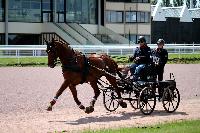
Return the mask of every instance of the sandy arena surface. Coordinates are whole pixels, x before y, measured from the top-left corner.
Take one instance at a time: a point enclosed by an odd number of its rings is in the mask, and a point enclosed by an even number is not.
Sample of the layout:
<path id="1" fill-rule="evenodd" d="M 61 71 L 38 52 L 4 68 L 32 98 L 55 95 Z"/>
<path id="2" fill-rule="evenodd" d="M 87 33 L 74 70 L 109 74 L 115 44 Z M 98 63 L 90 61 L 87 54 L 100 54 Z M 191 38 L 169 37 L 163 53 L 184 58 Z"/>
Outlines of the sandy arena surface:
<path id="1" fill-rule="evenodd" d="M 129 104 L 127 109 L 118 108 L 115 112 L 108 112 L 104 107 L 102 101 L 102 95 L 100 95 L 95 107 L 95 111 L 90 114 L 86 114 L 77 107 L 72 97 L 71 93 L 68 89 L 59 97 L 58 101 L 54 107 L 52 112 L 48 112 L 45 110 L 50 101 L 54 96 L 61 84 L 63 80 L 61 68 L 57 67 L 53 69 L 46 67 L 0 67 L 0 133 L 36 133 L 41 132 L 41 133 L 58 131 L 75 132 L 79 132 L 86 129 L 113 128 L 118 127 L 142 126 L 156 123 L 187 119 L 200 119 L 200 64 L 190 64 L 186 65 L 180 64 L 175 64 L 173 65 L 166 65 L 164 78 L 169 80 L 169 72 L 173 72 L 175 75 L 177 83 L 177 88 L 179 89 L 181 96 L 181 102 L 176 112 L 170 114 L 165 112 L 160 102 L 157 102 L 155 110 L 151 115 L 147 116 L 143 115 L 139 110 L 133 110 Z M 78 96 L 83 105 L 88 106 L 90 101 L 94 94 L 92 88 L 87 84 L 82 84 L 77 87 L 78 92 Z"/>

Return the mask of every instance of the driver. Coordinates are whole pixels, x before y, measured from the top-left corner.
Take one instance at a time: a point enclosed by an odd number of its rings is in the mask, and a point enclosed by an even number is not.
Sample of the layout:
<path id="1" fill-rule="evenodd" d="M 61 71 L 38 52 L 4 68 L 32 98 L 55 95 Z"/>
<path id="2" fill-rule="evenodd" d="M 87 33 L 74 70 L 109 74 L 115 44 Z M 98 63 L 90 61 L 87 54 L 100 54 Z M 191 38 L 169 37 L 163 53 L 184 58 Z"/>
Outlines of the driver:
<path id="1" fill-rule="evenodd" d="M 139 46 L 140 47 L 137 47 L 135 51 L 133 56 L 131 58 L 130 56 L 130 61 L 133 61 L 133 59 L 135 63 L 130 66 L 130 70 L 132 76 L 133 75 L 135 80 L 137 80 L 139 78 L 141 71 L 142 70 L 144 69 L 146 65 L 150 63 L 150 59 L 151 51 L 150 47 L 147 46 L 146 40 L 144 36 L 140 36 L 138 40 Z"/>

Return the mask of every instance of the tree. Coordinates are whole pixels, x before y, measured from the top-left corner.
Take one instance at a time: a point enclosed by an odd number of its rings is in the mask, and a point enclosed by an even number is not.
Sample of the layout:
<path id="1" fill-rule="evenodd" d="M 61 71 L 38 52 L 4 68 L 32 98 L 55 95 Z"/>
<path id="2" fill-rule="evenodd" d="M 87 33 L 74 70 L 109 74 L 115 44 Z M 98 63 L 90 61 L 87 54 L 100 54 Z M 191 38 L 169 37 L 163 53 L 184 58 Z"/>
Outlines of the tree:
<path id="1" fill-rule="evenodd" d="M 183 4 L 183 0 L 173 0 L 173 4 L 175 7 L 178 6 L 182 6 Z"/>
<path id="2" fill-rule="evenodd" d="M 162 6 L 168 7 L 172 6 L 172 3 L 171 5 L 170 0 L 162 0 Z"/>

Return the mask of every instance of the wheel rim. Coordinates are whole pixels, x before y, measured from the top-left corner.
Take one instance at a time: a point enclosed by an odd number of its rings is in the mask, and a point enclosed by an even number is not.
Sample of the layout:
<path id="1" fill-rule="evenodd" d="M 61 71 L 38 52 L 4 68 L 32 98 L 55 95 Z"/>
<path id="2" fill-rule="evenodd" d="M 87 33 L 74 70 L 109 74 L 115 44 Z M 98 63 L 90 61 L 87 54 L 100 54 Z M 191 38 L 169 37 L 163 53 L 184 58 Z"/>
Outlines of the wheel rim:
<path id="1" fill-rule="evenodd" d="M 168 112 L 171 113 L 175 111 L 176 111 L 177 107 L 178 108 L 180 100 L 180 95 L 178 90 L 177 88 L 173 89 L 175 90 L 167 88 L 164 92 L 163 95 L 162 101 L 164 109 Z"/>
<path id="2" fill-rule="evenodd" d="M 147 115 L 151 114 L 154 110 L 156 103 L 156 99 L 154 91 L 153 92 L 152 88 L 148 87 L 146 87 L 141 91 L 139 99 L 139 105 L 140 109 L 143 114 Z"/>
<path id="3" fill-rule="evenodd" d="M 111 111 L 111 112 L 116 110 L 119 106 L 118 97 L 117 99 L 117 94 L 114 90 L 108 89 L 104 91 L 103 95 L 103 99 L 104 107 L 107 109 L 105 110 Z"/>

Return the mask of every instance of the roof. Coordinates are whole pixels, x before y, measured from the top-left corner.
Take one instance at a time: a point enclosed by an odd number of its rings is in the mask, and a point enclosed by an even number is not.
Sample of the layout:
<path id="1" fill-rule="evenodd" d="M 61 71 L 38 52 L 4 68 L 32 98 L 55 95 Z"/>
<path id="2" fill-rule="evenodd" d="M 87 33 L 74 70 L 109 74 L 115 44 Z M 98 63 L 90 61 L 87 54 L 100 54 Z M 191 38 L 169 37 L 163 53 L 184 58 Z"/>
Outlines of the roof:
<path id="1" fill-rule="evenodd" d="M 192 18 L 200 18 L 200 8 L 192 8 L 194 9 L 189 9 L 189 11 L 191 15 Z"/>
<path id="2" fill-rule="evenodd" d="M 181 15 L 182 7 L 163 7 L 162 9 L 165 15 L 165 17 L 173 17 L 177 18 L 181 17 Z"/>
<path id="3" fill-rule="evenodd" d="M 192 18 L 200 18 L 200 8 L 198 8 L 188 9 L 186 5 L 181 6 L 177 7 L 161 7 L 161 5 L 157 3 L 156 5 L 151 5 L 151 16 L 152 16 L 154 21 L 166 21 L 163 18 L 180 18 L 180 21 L 183 22 L 192 22 Z M 157 19 L 160 17 L 162 17 L 162 18 L 163 19 Z"/>

